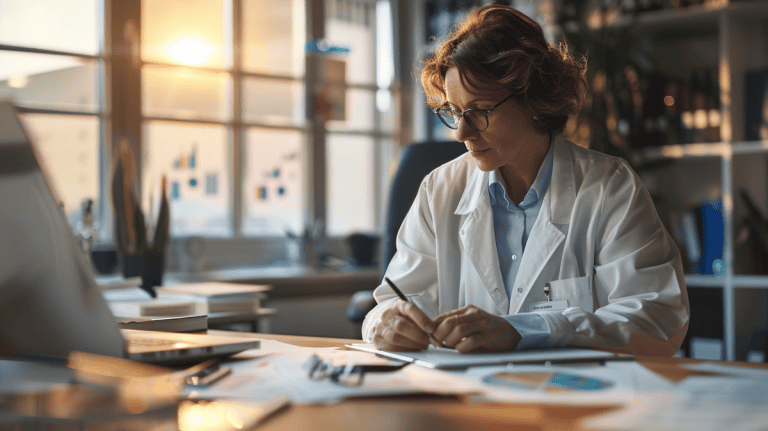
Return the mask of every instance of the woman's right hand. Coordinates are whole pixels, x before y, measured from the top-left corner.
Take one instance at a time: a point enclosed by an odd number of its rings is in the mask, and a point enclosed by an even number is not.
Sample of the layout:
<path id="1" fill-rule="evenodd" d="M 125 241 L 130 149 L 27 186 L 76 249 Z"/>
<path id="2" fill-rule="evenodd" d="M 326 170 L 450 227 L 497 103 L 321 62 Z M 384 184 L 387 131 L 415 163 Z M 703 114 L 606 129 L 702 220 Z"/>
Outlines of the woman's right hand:
<path id="1" fill-rule="evenodd" d="M 382 313 L 380 321 L 375 327 L 372 339 L 377 349 L 392 351 L 417 351 L 427 349 L 430 343 L 430 334 L 434 331 L 435 327 L 431 319 L 413 303 L 399 300 L 394 305 Z"/>

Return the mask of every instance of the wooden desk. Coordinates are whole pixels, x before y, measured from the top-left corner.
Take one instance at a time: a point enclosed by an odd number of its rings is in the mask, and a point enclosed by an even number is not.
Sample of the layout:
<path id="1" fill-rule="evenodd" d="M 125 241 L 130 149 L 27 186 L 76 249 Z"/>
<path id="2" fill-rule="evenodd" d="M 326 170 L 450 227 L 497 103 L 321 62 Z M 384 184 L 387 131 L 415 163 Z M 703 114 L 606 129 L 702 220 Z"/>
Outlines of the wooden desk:
<path id="1" fill-rule="evenodd" d="M 515 403 L 468 403 L 457 397 L 419 396 L 403 397 L 383 397 L 348 400 L 331 406 L 292 406 L 262 423 L 257 430 L 329 430 L 340 431 L 379 430 L 383 431 L 408 430 L 436 430 L 447 431 L 470 430 L 558 430 L 579 429 L 579 422 L 592 415 L 607 412 L 617 408 L 609 405 L 592 407 L 574 406 L 551 406 Z M 646 357 L 637 357 L 637 362 L 662 376 L 677 382 L 689 376 L 709 374 L 682 368 L 680 364 L 703 362 L 695 359 Z M 241 336 L 274 340 L 303 347 L 340 347 L 350 343 L 359 343 L 361 340 L 264 334 L 245 334 Z M 722 362 L 733 365 L 768 368 L 766 365 L 737 362 Z"/>
<path id="2" fill-rule="evenodd" d="M 467 430 L 562 430 L 579 429 L 580 422 L 589 416 L 611 411 L 619 407 L 611 405 L 579 406 L 550 406 L 532 403 L 466 402 L 462 397 L 424 395 L 351 399 L 332 405 L 295 405 L 286 407 L 257 426 L 256 431 L 289 430 L 312 430 L 353 431 L 364 430 L 399 431 L 422 430 L 456 431 Z M 114 417 L 97 410 L 90 411 L 89 402 L 96 409 L 103 405 L 112 406 L 114 399 L 95 389 L 88 390 L 78 396 L 77 387 L 56 385 L 50 393 L 46 392 L 11 399 L 0 396 L 0 429 L 29 430 L 52 429 L 105 430 L 174 429 L 177 411 L 175 404 L 157 411 L 152 411 L 143 417 L 121 415 Z M 341 347 L 361 340 L 281 335 L 237 333 L 226 332 L 226 334 L 244 338 L 273 340 L 304 347 Z M 638 362 L 665 377 L 677 381 L 692 375 L 707 374 L 684 369 L 681 364 L 700 361 L 690 359 L 639 357 Z M 766 364 L 730 363 L 729 364 L 767 369 Z M 4 415 L 4 409 L 8 412 L 22 412 L 25 419 Z M 225 331 L 208 330 L 209 334 L 214 335 Z"/>

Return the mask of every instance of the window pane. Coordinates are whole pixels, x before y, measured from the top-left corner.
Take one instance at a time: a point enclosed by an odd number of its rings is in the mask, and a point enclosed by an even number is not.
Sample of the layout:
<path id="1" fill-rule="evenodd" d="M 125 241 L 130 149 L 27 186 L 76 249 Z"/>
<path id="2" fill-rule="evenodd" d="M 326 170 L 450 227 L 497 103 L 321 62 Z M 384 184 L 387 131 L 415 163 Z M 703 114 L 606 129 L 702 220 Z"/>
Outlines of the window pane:
<path id="1" fill-rule="evenodd" d="M 347 89 L 346 92 L 344 113 L 345 117 L 345 121 L 332 120 L 326 123 L 329 130 L 359 130 L 374 131 L 374 125 L 375 92 L 367 90 L 351 89 Z"/>
<path id="2" fill-rule="evenodd" d="M 193 125 L 154 121 L 145 124 L 145 144 L 143 184 L 145 208 L 149 207 L 149 195 L 154 194 L 153 204 L 157 205 L 162 174 L 166 174 L 168 181 L 168 196 L 170 201 L 171 231 L 173 236 L 182 236 L 191 235 L 222 236 L 231 234 L 231 225 L 229 217 L 229 196 L 227 155 L 229 150 L 226 127 L 213 125 Z"/>
<path id="3" fill-rule="evenodd" d="M 29 107 L 94 112 L 98 111 L 98 63 L 94 60 L 83 60 L 73 57 L 0 51 L 0 99 L 7 98 L 15 100 L 18 104 Z"/>
<path id="4" fill-rule="evenodd" d="M 281 125 L 300 125 L 304 123 L 304 87 L 303 83 L 283 81 L 279 80 L 246 79 L 243 86 L 243 116 L 245 121 Z"/>
<path id="5" fill-rule="evenodd" d="M 243 16 L 244 20 L 243 35 L 243 65 L 246 70 L 254 72 L 296 76 L 304 76 L 305 11 L 305 2 L 301 0 L 243 0 Z"/>
<path id="6" fill-rule="evenodd" d="M 379 203 L 381 210 L 377 212 L 379 219 L 376 224 L 382 229 L 386 222 L 385 218 L 389 207 L 389 201 L 391 190 L 391 184 L 397 171 L 399 164 L 400 152 L 393 139 L 382 139 L 379 141 L 380 149 L 380 168 L 382 173 L 380 177 L 382 180 L 380 185 L 381 189 L 381 196 Z"/>
<path id="7" fill-rule="evenodd" d="M 231 79 L 227 73 L 213 72 L 180 67 L 144 66 L 142 73 L 142 102 L 144 115 L 188 119 L 209 119 L 225 121 L 231 117 Z"/>
<path id="8" fill-rule="evenodd" d="M 53 187 L 57 195 L 64 202 L 64 208 L 68 218 L 79 217 L 82 203 L 87 199 L 93 199 L 95 203 L 94 207 L 98 209 L 99 191 L 99 122 L 98 117 L 65 115 L 35 114 L 23 114 L 22 119 L 36 146 L 39 151 Z"/>
<path id="9" fill-rule="evenodd" d="M 224 14 L 223 4 L 230 4 L 232 0 L 142 0 L 142 57 L 144 61 L 217 68 L 229 67 L 230 42 L 225 47 L 225 41 L 231 41 L 231 13 Z"/>
<path id="10" fill-rule="evenodd" d="M 379 90 L 376 94 L 376 100 L 377 110 L 379 117 L 379 130 L 386 132 L 394 132 L 397 121 L 397 114 L 394 108 L 395 95 L 389 90 Z"/>
<path id="11" fill-rule="evenodd" d="M 375 230 L 375 220 L 374 215 L 376 199 L 374 180 L 374 141 L 372 137 L 329 134 L 327 138 L 327 196 L 328 226 L 327 230 L 329 235 L 344 235 L 354 232 L 370 232 Z"/>
<path id="12" fill-rule="evenodd" d="M 298 233 L 303 225 L 303 212 L 304 194 L 303 190 L 302 147 L 303 136 L 301 132 L 260 129 L 247 130 L 246 143 L 247 160 L 246 167 L 246 178 L 244 188 L 246 207 L 246 214 L 244 220 L 244 234 L 249 235 L 285 235 L 285 228 Z"/>
<path id="13" fill-rule="evenodd" d="M 94 55 L 98 54 L 100 29 L 98 27 L 99 18 L 102 0 L 60 0 L 56 1 L 46 0 L 5 0 L 0 3 L 0 44 L 5 44 L 56 50 Z"/>
<path id="14" fill-rule="evenodd" d="M 327 4 L 326 39 L 331 46 L 337 46 L 347 48 L 351 51 L 341 58 L 347 62 L 346 79 L 347 83 L 362 83 L 371 84 L 376 83 L 376 75 L 375 68 L 376 64 L 375 51 L 376 44 L 375 25 L 375 3 L 368 1 L 362 0 L 329 0 Z"/>

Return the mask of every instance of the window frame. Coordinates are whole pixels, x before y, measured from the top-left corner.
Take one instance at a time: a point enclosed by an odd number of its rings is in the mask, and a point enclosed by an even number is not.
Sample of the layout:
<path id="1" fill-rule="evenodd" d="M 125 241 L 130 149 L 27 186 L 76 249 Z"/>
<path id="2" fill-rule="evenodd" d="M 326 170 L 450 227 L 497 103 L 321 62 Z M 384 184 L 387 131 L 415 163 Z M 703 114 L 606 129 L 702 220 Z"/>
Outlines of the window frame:
<path id="1" fill-rule="evenodd" d="M 393 152 L 385 145 L 401 146 L 400 116 L 397 112 L 402 91 L 395 81 L 388 88 L 377 85 L 375 78 L 371 84 L 323 83 L 317 75 L 317 67 L 321 54 L 305 53 L 304 76 L 294 76 L 251 72 L 243 69 L 242 50 L 243 26 L 243 0 L 230 0 L 232 5 L 224 5 L 224 14 L 231 13 L 232 27 L 231 47 L 225 41 L 225 49 L 231 49 L 232 66 L 228 68 L 208 68 L 141 60 L 141 28 L 142 0 L 102 0 L 98 6 L 99 52 L 94 55 L 31 47 L 0 44 L 0 50 L 69 56 L 98 62 L 98 110 L 93 112 L 35 108 L 20 103 L 19 110 L 23 113 L 94 116 L 99 118 L 99 191 L 97 220 L 99 224 L 98 243 L 113 242 L 113 216 L 110 187 L 112 155 L 122 140 L 127 140 L 135 154 L 142 154 L 144 127 L 147 122 L 156 121 L 222 125 L 226 128 L 229 136 L 229 214 L 232 236 L 225 238 L 209 238 L 204 235 L 172 238 L 167 263 L 168 270 L 192 269 L 198 270 L 242 264 L 263 265 L 271 263 L 284 247 L 286 239 L 280 236 L 243 236 L 243 228 L 246 206 L 243 190 L 245 175 L 245 140 L 248 128 L 257 128 L 299 131 L 303 135 L 304 219 L 307 224 L 327 219 L 327 162 L 326 139 L 329 134 L 369 136 L 374 141 L 374 199 L 375 235 L 383 230 L 386 201 L 384 194 L 388 183 L 383 160 Z M 189 68 L 228 74 L 232 81 L 231 116 L 227 121 L 212 119 L 183 119 L 142 114 L 142 67 L 151 65 Z M 283 125 L 243 119 L 243 86 L 246 79 L 282 80 L 304 85 L 305 118 L 303 125 Z M 373 93 L 374 124 L 371 130 L 346 130 L 328 129 L 315 107 L 315 95 L 326 85 L 341 86 L 345 92 L 357 89 Z M 325 33 L 327 0 L 304 0 L 307 41 L 324 39 Z M 394 126 L 388 131 L 383 131 L 380 122 L 381 114 L 375 105 L 376 91 L 388 91 L 391 95 Z M 207 267 L 193 260 L 201 257 L 190 251 L 189 244 L 201 242 L 212 244 L 222 256 Z M 327 238 L 327 247 L 338 255 L 344 256 L 343 238 Z M 256 251 L 248 262 L 241 262 L 244 250 Z M 375 9 L 377 0 L 353 0 L 359 3 L 367 3 Z M 137 167 L 141 190 L 142 166 L 140 157 Z M 390 0 L 391 7 L 396 11 L 398 0 Z"/>
<path id="2" fill-rule="evenodd" d="M 201 270 L 244 264 L 242 254 L 254 251 L 247 264 L 266 265 L 285 259 L 284 253 L 286 237 L 282 236 L 255 236 L 242 234 L 247 205 L 244 195 L 246 136 L 248 128 L 256 128 L 299 131 L 303 136 L 303 177 L 304 198 L 303 207 L 305 224 L 312 224 L 319 220 L 327 220 L 327 134 L 333 134 L 370 136 L 374 143 L 374 172 L 371 173 L 376 193 L 374 197 L 375 235 L 383 230 L 386 200 L 384 196 L 387 183 L 382 161 L 386 152 L 382 147 L 387 140 L 399 148 L 397 123 L 389 133 L 381 130 L 380 115 L 375 105 L 375 93 L 384 90 L 390 92 L 394 111 L 399 95 L 396 85 L 381 87 L 374 82 L 367 84 L 322 82 L 317 72 L 321 54 L 305 53 L 305 63 L 303 76 L 244 71 L 242 54 L 243 31 L 243 0 L 231 0 L 232 24 L 231 68 L 198 67 L 151 61 L 140 61 L 140 68 L 146 65 L 178 67 L 228 74 L 232 81 L 232 115 L 229 121 L 210 119 L 183 119 L 161 116 L 146 116 L 139 112 L 141 129 L 147 121 L 165 121 L 192 124 L 211 124 L 225 126 L 230 136 L 229 169 L 230 181 L 229 210 L 231 237 L 219 238 L 196 235 L 192 237 L 173 237 L 168 269 Z M 303 125 L 281 125 L 243 119 L 243 85 L 248 80 L 280 80 L 304 85 L 305 116 Z M 371 130 L 329 130 L 315 108 L 315 95 L 325 86 L 340 86 L 346 91 L 358 89 L 373 92 L 374 123 Z M 324 39 L 325 35 L 326 0 L 305 0 L 306 40 Z M 327 237 L 323 249 L 337 255 L 345 254 L 343 238 Z M 192 244 L 206 243 L 203 253 L 208 257 L 209 249 L 216 249 L 217 258 L 204 259 L 207 263 L 194 262 L 201 256 L 188 252 Z M 360 3 L 369 3 L 375 8 L 376 0 L 354 0 Z M 138 141 L 136 151 L 140 151 L 142 143 Z M 131 0 L 140 6 L 142 0 Z M 119 0 L 106 0 L 115 4 Z"/>

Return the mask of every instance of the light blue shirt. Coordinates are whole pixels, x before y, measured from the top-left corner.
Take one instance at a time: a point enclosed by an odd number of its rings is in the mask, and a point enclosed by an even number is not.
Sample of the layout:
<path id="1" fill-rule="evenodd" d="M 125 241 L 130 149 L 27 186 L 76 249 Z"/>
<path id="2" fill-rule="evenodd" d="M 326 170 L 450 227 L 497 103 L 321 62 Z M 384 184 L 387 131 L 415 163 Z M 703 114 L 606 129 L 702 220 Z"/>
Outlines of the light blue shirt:
<path id="1" fill-rule="evenodd" d="M 518 206 L 508 196 L 501 173 L 496 169 L 490 173 L 488 190 L 492 209 L 495 240 L 502 277 L 508 297 L 515 282 L 527 241 L 541 208 L 543 200 L 551 182 L 553 163 L 553 146 L 551 144 L 548 152 L 531 187 Z M 522 338 L 516 349 L 535 347 L 548 338 L 550 334 L 549 326 L 542 317 L 532 313 L 523 313 L 503 316 L 520 334 Z"/>

